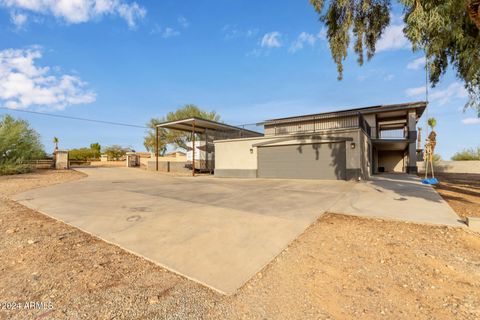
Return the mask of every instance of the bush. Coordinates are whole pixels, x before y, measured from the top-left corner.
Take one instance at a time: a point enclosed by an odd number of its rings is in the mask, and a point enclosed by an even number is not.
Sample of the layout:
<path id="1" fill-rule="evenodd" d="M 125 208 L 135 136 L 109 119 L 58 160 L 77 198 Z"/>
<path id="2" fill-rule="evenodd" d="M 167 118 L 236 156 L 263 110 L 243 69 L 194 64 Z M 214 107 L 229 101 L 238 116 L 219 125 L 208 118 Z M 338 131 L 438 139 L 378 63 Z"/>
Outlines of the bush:
<path id="1" fill-rule="evenodd" d="M 92 159 L 93 159 L 99 154 L 96 154 L 96 151 L 90 148 L 80 148 L 76 149 L 71 149 L 69 152 L 69 160 L 75 160 L 86 161 Z"/>
<path id="2" fill-rule="evenodd" d="M 480 160 L 480 147 L 475 148 L 465 149 L 453 155 L 451 159 L 455 161 L 475 160 Z"/>
<path id="3" fill-rule="evenodd" d="M 28 173 L 34 171 L 35 169 L 32 165 L 26 164 L 1 164 L 0 167 L 0 175 L 8 175 L 19 174 Z"/>
<path id="4" fill-rule="evenodd" d="M 40 138 L 38 133 L 30 127 L 28 122 L 20 119 L 16 119 L 9 115 L 6 115 L 0 119 L 0 166 L 6 170 L 20 171 L 19 174 L 26 169 L 21 163 L 28 160 L 37 159 L 45 157 L 42 144 L 40 142 Z"/>

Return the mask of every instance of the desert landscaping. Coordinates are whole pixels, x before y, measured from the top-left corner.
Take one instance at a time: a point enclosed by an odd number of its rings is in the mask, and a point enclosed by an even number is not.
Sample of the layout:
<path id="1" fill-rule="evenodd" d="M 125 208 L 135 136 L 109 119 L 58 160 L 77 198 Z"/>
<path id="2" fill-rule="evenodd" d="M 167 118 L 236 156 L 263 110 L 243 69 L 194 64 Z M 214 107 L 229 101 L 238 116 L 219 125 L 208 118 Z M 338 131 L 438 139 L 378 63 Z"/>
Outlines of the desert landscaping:
<path id="1" fill-rule="evenodd" d="M 52 309 L 36 310 L 0 310 L 0 317 L 7 319 L 43 318 L 88 319 L 152 319 L 297 318 L 299 314 L 307 318 L 330 319 L 386 318 L 395 319 L 431 319 L 433 314 L 437 318 L 474 319 L 480 317 L 480 236 L 465 228 L 435 226 L 361 218 L 331 213 L 322 216 L 270 263 L 231 296 L 225 296 L 68 225 L 29 209 L 11 200 L 14 194 L 30 189 L 84 178 L 84 175 L 73 170 L 65 171 L 40 170 L 34 173 L 0 177 L 1 202 L 0 207 L 0 248 L 2 257 L 0 295 L 4 302 L 42 301 L 51 303 Z M 463 176 L 456 179 L 451 177 L 437 187 L 440 191 L 445 187 L 458 192 L 445 199 L 455 208 L 455 203 L 464 202 L 462 211 L 477 206 L 480 198 L 476 188 L 478 181 Z"/>

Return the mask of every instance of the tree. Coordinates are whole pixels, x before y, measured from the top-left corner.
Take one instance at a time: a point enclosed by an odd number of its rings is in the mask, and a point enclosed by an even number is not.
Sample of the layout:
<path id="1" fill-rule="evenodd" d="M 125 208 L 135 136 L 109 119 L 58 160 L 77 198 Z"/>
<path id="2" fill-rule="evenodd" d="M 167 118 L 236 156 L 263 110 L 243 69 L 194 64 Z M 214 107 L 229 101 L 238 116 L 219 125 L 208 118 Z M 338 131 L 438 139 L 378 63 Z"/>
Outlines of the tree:
<path id="1" fill-rule="evenodd" d="M 54 149 L 55 151 L 58 150 L 58 145 L 59 141 L 58 137 L 54 137 L 53 140 L 54 146 L 55 144 L 55 149 Z"/>
<path id="2" fill-rule="evenodd" d="M 118 145 L 111 145 L 113 146 L 109 146 L 103 149 L 103 153 L 107 154 L 108 158 L 111 158 L 115 160 L 120 160 L 127 152 L 131 152 L 135 151 L 131 148 L 129 147 L 122 147 Z"/>
<path id="3" fill-rule="evenodd" d="M 95 157 L 95 152 L 92 148 L 78 148 L 69 150 L 69 159 L 72 160 L 78 160 L 85 161 L 96 158 Z"/>
<path id="4" fill-rule="evenodd" d="M 100 155 L 101 151 L 101 145 L 97 142 L 95 143 L 90 144 L 90 149 L 93 150 L 94 154 L 94 159 L 98 159 L 96 158 Z"/>
<path id="5" fill-rule="evenodd" d="M 43 146 L 40 141 L 40 136 L 35 130 L 31 128 L 28 122 L 20 119 L 16 119 L 9 115 L 5 115 L 0 121 L 0 174 L 17 173 L 28 171 L 31 167 L 22 163 L 26 161 L 45 157 Z"/>
<path id="6" fill-rule="evenodd" d="M 426 56 L 430 82 L 434 87 L 447 70 L 449 65 L 453 67 L 458 78 L 464 81 L 465 87 L 469 94 L 469 100 L 465 107 L 477 108 L 479 118 L 480 116 L 480 0 L 398 0 L 403 5 L 405 26 L 404 31 L 405 36 L 411 41 L 413 51 L 423 50 Z M 339 81 L 343 75 L 343 62 L 346 58 L 352 35 L 353 39 L 354 50 L 358 57 L 358 62 L 361 66 L 364 61 L 364 53 L 369 61 L 375 54 L 376 44 L 389 24 L 392 11 L 390 0 L 309 0 L 327 28 L 327 38 L 329 42 L 332 56 L 337 65 Z"/>
<path id="7" fill-rule="evenodd" d="M 480 146 L 475 149 L 476 148 L 465 149 L 461 151 L 454 154 L 451 159 L 455 161 L 476 160 L 480 160 Z"/>
<path id="8" fill-rule="evenodd" d="M 436 119 L 432 117 L 427 120 L 428 125 L 431 129 L 431 131 L 428 137 L 428 138 L 431 148 L 432 155 L 434 154 L 436 145 L 436 137 L 437 135 L 433 128 L 435 128 L 437 123 Z"/>
<path id="9" fill-rule="evenodd" d="M 144 140 L 144 146 L 151 152 L 155 152 L 155 128 L 157 124 L 164 122 L 186 119 L 194 117 L 215 121 L 220 121 L 220 115 L 213 111 L 208 112 L 201 109 L 195 105 L 191 104 L 187 104 L 173 112 L 169 112 L 164 118 L 152 118 L 148 124 L 149 128 L 150 127 Z M 174 130 L 160 129 L 159 134 L 159 153 L 163 155 L 166 150 L 166 146 L 169 144 L 174 144 L 177 148 L 186 149 L 186 143 L 191 140 L 190 133 Z"/>

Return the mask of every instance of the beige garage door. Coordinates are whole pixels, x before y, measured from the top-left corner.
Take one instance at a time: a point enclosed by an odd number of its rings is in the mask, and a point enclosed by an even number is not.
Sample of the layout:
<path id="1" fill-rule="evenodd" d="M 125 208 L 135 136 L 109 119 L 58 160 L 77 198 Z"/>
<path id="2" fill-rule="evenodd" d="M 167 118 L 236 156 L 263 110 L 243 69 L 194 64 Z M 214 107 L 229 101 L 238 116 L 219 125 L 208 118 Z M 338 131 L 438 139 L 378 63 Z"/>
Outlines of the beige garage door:
<path id="1" fill-rule="evenodd" d="M 263 178 L 322 179 L 338 180 L 341 179 L 346 180 L 346 157 L 345 142 L 338 142 L 334 143 L 324 143 L 293 145 L 275 146 L 266 146 L 258 148 L 258 177 Z"/>

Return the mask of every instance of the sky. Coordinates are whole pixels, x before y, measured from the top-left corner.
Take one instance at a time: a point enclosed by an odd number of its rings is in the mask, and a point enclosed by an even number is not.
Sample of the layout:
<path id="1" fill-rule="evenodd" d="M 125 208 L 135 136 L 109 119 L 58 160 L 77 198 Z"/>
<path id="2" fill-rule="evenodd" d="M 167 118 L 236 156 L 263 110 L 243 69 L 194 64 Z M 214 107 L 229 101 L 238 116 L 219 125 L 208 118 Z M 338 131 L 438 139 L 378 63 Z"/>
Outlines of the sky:
<path id="1" fill-rule="evenodd" d="M 186 104 L 195 104 L 206 110 L 215 110 L 226 123 L 234 125 L 257 123 L 268 119 L 383 104 L 390 104 L 425 100 L 425 75 L 422 52 L 412 52 L 409 42 L 403 36 L 402 12 L 395 7 L 391 23 L 377 45 L 377 53 L 371 61 L 359 66 L 351 49 L 344 67 L 344 79 L 338 82 L 336 66 L 331 57 L 324 29 L 308 0 L 301 1 L 253 0 L 180 1 L 176 0 L 149 1 L 145 0 L 0 0 L 0 106 L 18 110 L 26 110 L 139 125 L 145 125 L 151 117 L 160 117 Z M 451 69 L 431 92 L 428 116 L 437 118 L 437 150 L 443 159 L 448 159 L 457 151 L 479 145 L 480 123 L 473 111 L 462 112 L 467 96 L 462 83 Z M 84 147 L 98 141 L 102 146 L 120 144 L 142 152 L 145 129 L 84 122 L 55 118 L 0 109 L 0 116 L 7 113 L 26 120 L 39 132 L 46 150 L 53 151 L 52 137 L 57 136 L 63 149 Z M 425 116 L 418 123 L 425 128 Z"/>

